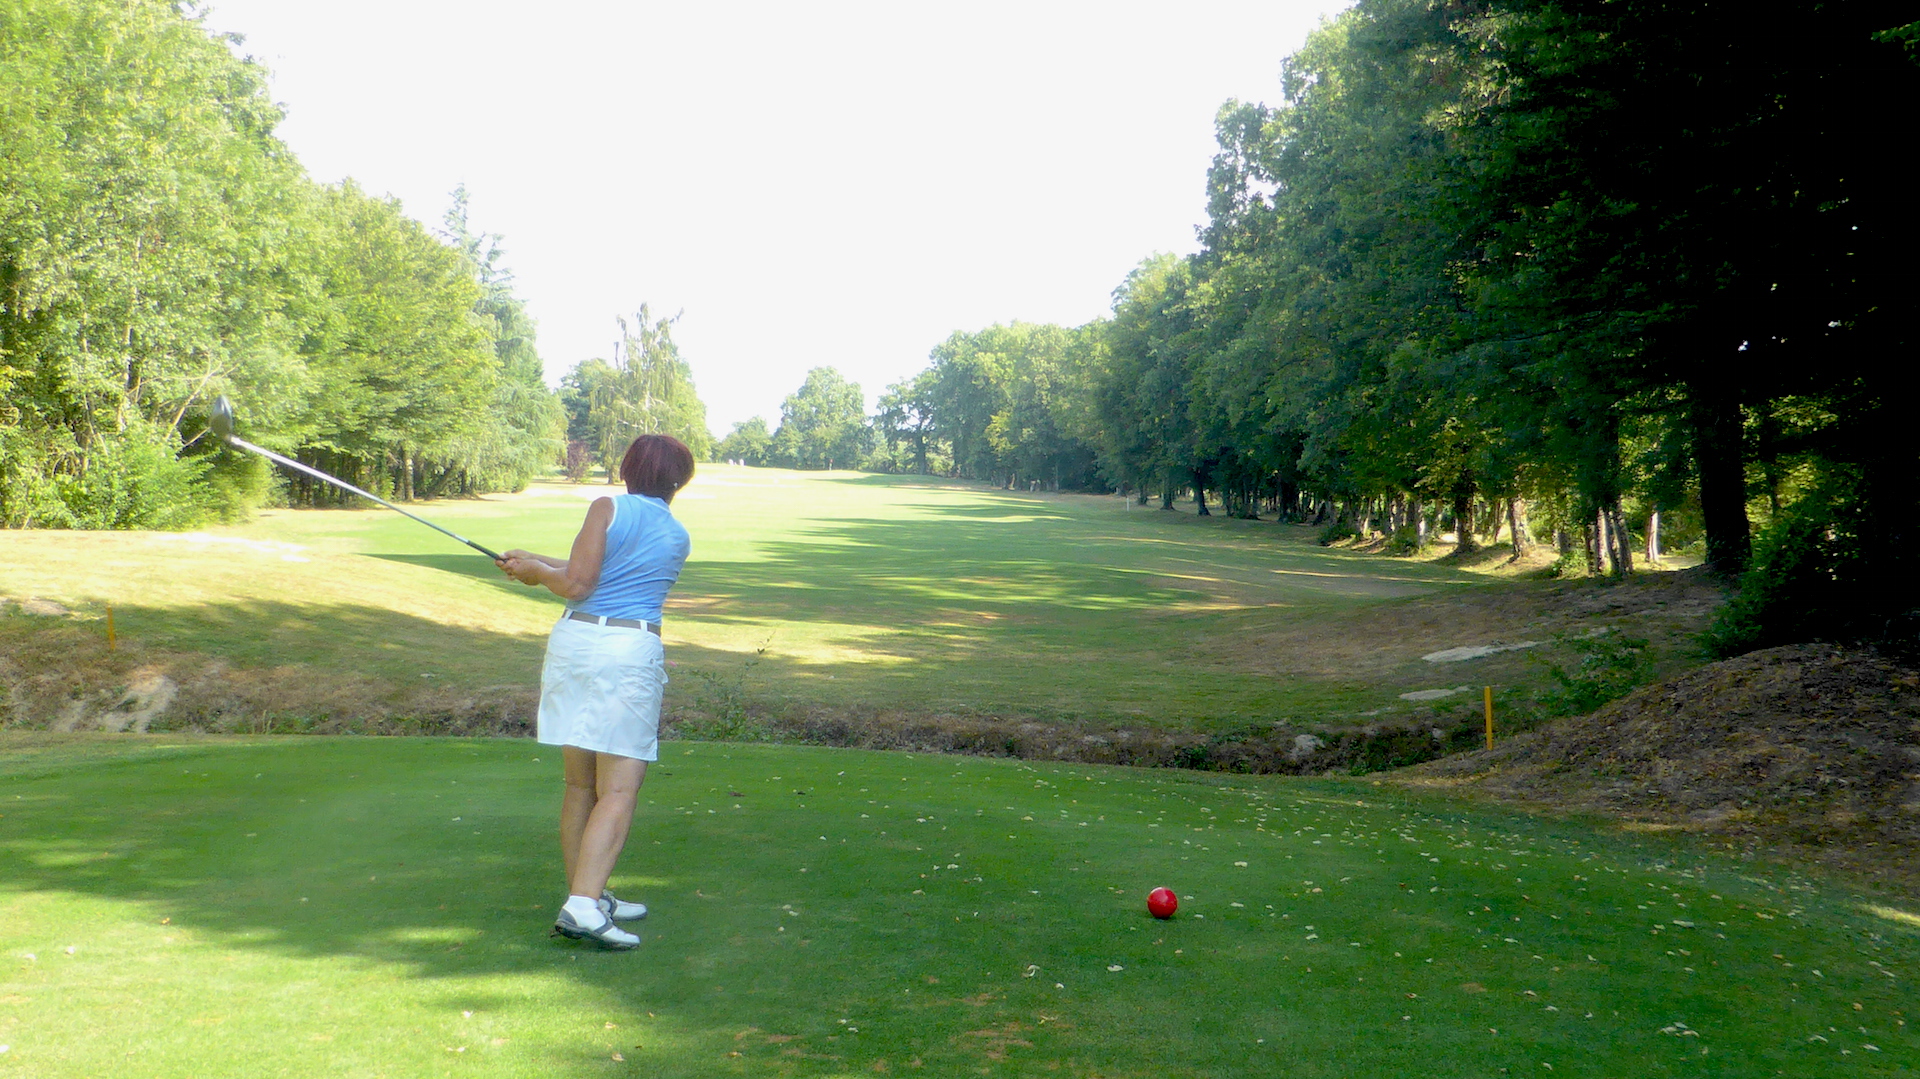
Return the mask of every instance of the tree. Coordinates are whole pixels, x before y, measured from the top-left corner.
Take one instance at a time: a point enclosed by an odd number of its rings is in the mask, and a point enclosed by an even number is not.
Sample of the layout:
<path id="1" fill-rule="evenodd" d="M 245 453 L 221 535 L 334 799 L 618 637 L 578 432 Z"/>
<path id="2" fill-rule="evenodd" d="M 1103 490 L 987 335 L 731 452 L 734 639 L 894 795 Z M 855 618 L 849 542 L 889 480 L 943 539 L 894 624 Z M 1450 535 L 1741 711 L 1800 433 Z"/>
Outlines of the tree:
<path id="1" fill-rule="evenodd" d="M 713 452 L 715 458 L 724 461 L 737 461 L 746 466 L 763 466 L 769 462 L 771 438 L 766 419 L 757 416 L 748 420 L 736 422 L 727 436 L 720 441 Z"/>
<path id="2" fill-rule="evenodd" d="M 606 468 L 609 483 L 617 481 L 620 459 L 636 435 L 661 432 L 682 440 L 698 459 L 709 459 L 713 451 L 712 437 L 706 426 L 706 410 L 695 389 L 689 364 L 681 357 L 670 333 L 677 316 L 654 319 L 647 305 L 641 305 L 631 325 L 624 319 L 617 320 L 622 334 L 611 362 L 599 359 L 583 361 L 563 381 L 562 399 L 569 413 L 568 436 L 584 439 L 592 446 Z"/>
<path id="3" fill-rule="evenodd" d="M 415 469 L 423 474 L 436 464 L 441 468 L 439 481 L 420 484 L 427 493 L 435 493 L 456 477 L 462 490 L 518 490 L 561 459 L 567 417 L 557 396 L 544 385 L 544 368 L 535 344 L 536 327 L 523 301 L 513 294 L 513 275 L 501 264 L 504 256 L 499 235 L 474 232 L 469 224 L 468 193 L 463 185 L 456 188 L 443 223 L 442 237 L 465 258 L 481 288 L 475 314 L 489 331 L 498 368 L 494 398 L 471 437 L 429 443 L 423 450 L 432 463 L 418 462 Z"/>
<path id="4" fill-rule="evenodd" d="M 864 398 L 858 384 L 848 382 L 831 366 L 810 369 L 801 387 L 783 401 L 781 423 L 772 437 L 769 454 L 772 460 L 787 467 L 807 469 L 857 468 L 867 452 L 871 437 L 864 414 Z"/>
<path id="5" fill-rule="evenodd" d="M 937 441 L 932 372 L 924 371 L 911 379 L 893 383 L 879 399 L 873 425 L 875 436 L 884 447 L 883 471 L 908 471 L 923 475 L 931 475 Z"/>
<path id="6" fill-rule="evenodd" d="M 370 198 L 349 181 L 319 193 L 318 220 L 322 241 L 311 249 L 310 271 L 322 285 L 324 298 L 300 349 L 312 384 L 302 408 L 273 436 L 278 441 L 295 440 L 301 459 L 351 481 L 382 473 L 390 451 L 400 462 L 403 484 L 411 481 L 413 456 L 423 447 L 476 437 L 482 429 L 481 417 L 495 396 L 499 372 L 488 331 L 473 315 L 482 297 L 480 285 L 463 253 L 437 241 L 423 226 L 404 216 L 395 200 Z M 295 484 L 301 501 L 328 502 L 344 496 L 302 479 Z"/>

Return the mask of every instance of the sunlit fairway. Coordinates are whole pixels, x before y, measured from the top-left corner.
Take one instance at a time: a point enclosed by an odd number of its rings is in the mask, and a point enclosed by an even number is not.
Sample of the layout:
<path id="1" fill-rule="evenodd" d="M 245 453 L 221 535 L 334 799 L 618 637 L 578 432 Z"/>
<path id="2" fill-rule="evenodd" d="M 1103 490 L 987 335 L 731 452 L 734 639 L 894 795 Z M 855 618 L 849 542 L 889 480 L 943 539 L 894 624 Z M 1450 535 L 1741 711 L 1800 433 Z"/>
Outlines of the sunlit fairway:
<path id="1" fill-rule="evenodd" d="M 771 704 L 961 711 L 1194 727 L 1291 718 L 1319 720 L 1394 704 L 1396 693 L 1441 683 L 1412 647 L 1360 630 L 1328 629 L 1326 640 L 1349 638 L 1373 658 L 1302 657 L 1267 642 L 1386 601 L 1459 589 L 1483 579 L 1451 568 L 1318 548 L 1305 528 L 1161 512 L 1113 498 L 1016 494 L 934 480 L 707 466 L 675 506 L 693 534 L 694 554 L 668 609 L 670 656 L 678 666 L 673 696 L 682 705 L 715 696 Z M 266 512 L 249 524 L 195 534 L 39 532 L 7 535 L 0 595 L 49 597 L 97 617 L 112 603 L 121 640 L 161 649 L 209 653 L 241 666 L 309 665 L 317 678 L 347 674 L 399 687 L 429 684 L 475 691 L 536 681 L 540 650 L 558 601 L 503 580 L 485 559 L 395 513 L 371 510 Z M 597 486 L 544 485 L 518 496 L 422 504 L 419 510 L 488 546 L 564 553 Z"/>
<path id="2" fill-rule="evenodd" d="M 605 954 L 543 936 L 559 892 L 551 846 L 558 771 L 551 751 L 526 741 L 334 738 L 220 739 L 12 735 L 0 744 L 0 1046 L 0 1076 L 846 1075 L 1295 1076 L 1896 1076 L 1920 1069 L 1911 976 L 1920 965 L 1920 918 L 1900 905 L 1798 880 L 1764 879 L 1676 844 L 1469 810 L 1367 783 L 1219 776 L 811 748 L 672 743 L 650 777 L 619 887 L 653 905 L 638 953 Z M 1183 897 L 1174 921 L 1151 920 L 1143 896 L 1162 883 Z"/>

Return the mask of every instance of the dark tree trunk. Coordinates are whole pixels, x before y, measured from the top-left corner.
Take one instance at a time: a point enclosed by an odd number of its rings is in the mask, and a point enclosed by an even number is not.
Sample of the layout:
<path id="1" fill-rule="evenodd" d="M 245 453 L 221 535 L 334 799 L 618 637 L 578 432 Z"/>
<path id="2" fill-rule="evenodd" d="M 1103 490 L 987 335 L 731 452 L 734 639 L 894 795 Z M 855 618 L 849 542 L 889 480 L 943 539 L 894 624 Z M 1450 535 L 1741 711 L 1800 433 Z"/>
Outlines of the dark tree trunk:
<path id="1" fill-rule="evenodd" d="M 1465 480 L 1453 490 L 1453 510 L 1457 540 L 1455 554 L 1473 553 L 1479 548 L 1474 535 L 1473 512 L 1475 496 L 1472 480 Z"/>
<path id="2" fill-rule="evenodd" d="M 1196 470 L 1194 474 L 1194 496 L 1197 509 L 1196 516 L 1206 516 L 1210 515 L 1205 496 L 1200 473 Z"/>
<path id="3" fill-rule="evenodd" d="M 1746 510 L 1745 460 L 1741 411 L 1732 389 L 1698 381 L 1689 385 L 1689 421 L 1692 428 L 1694 455 L 1699 474 L 1702 514 L 1705 531 L 1707 564 L 1722 573 L 1738 573 L 1746 568 L 1751 552 L 1751 529 Z"/>
<path id="4" fill-rule="evenodd" d="M 1525 518 L 1525 500 L 1516 497 L 1508 500 L 1506 506 L 1508 526 L 1512 544 L 1512 560 L 1518 560 L 1526 554 L 1530 546 L 1530 540 L 1526 533 Z"/>

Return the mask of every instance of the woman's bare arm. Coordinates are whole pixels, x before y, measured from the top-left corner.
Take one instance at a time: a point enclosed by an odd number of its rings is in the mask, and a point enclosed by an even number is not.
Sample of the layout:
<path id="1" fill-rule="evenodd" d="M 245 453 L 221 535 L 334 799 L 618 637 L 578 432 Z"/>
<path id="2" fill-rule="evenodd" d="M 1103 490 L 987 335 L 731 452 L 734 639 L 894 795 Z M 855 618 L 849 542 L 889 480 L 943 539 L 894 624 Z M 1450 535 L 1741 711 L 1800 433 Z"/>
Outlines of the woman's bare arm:
<path id="1" fill-rule="evenodd" d="M 568 564 L 568 560 L 539 554 L 519 549 L 515 549 L 504 552 L 503 560 L 522 559 L 533 560 L 552 567 L 564 570 Z"/>
<path id="2" fill-rule="evenodd" d="M 506 557 L 497 563 L 508 576 L 530 586 L 543 586 L 564 599 L 576 601 L 586 598 L 597 587 L 604 559 L 607 531 L 613 516 L 613 503 L 608 497 L 594 500 L 574 541 L 569 559 L 562 560 L 517 550 L 506 552 Z"/>

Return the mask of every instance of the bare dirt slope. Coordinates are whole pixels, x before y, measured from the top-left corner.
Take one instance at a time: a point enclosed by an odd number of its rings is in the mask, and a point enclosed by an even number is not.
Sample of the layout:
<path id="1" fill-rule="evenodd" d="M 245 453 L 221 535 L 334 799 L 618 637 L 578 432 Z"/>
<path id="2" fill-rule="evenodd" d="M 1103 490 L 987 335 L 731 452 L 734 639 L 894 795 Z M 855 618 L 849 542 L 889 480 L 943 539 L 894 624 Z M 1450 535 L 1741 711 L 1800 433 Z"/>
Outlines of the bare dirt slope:
<path id="1" fill-rule="evenodd" d="M 1815 644 L 1765 650 L 1695 669 L 1622 698 L 1588 716 L 1556 722 L 1493 749 L 1428 762 L 1382 777 L 1406 785 L 1466 790 L 1523 806 L 1612 816 L 1642 828 L 1680 829 L 1714 836 L 1747 851 L 1820 861 L 1913 895 L 1920 895 L 1920 672 L 1871 651 Z"/>

